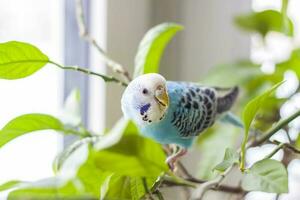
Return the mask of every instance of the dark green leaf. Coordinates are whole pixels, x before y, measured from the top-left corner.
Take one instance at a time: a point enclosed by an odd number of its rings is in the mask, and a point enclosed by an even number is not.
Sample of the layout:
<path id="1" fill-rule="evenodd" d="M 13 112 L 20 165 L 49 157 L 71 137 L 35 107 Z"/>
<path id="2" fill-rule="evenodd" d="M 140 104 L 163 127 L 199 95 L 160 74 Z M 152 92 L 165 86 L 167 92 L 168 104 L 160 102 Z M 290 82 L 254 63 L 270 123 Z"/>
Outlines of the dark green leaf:
<path id="1" fill-rule="evenodd" d="M 214 169 L 215 170 L 222 172 L 226 171 L 227 169 L 235 163 L 238 163 L 239 161 L 239 155 L 236 150 L 229 148 L 227 148 L 225 152 L 224 158 L 222 162 L 217 165 Z"/>
<path id="2" fill-rule="evenodd" d="M 135 59 L 135 66 L 134 77 L 142 74 L 149 73 L 157 73 L 159 69 L 160 60 L 162 55 L 165 48 L 168 43 L 177 32 L 183 29 L 183 27 L 177 24 L 171 23 L 165 23 L 158 25 L 148 31 L 140 43 Z"/>
<path id="3" fill-rule="evenodd" d="M 266 36 L 267 32 L 273 31 L 280 32 L 288 36 L 293 36 L 293 24 L 291 20 L 289 19 L 288 18 L 286 22 L 286 18 L 279 12 L 274 10 L 264 10 L 266 11 L 258 12 L 254 12 L 244 15 L 237 16 L 235 19 L 235 23 L 241 28 L 247 31 L 260 33 L 262 36 Z"/>
<path id="4" fill-rule="evenodd" d="M 247 190 L 248 191 L 259 191 L 266 192 L 275 193 L 279 194 L 288 192 L 288 178 L 287 171 L 284 165 L 280 162 L 275 160 L 269 159 L 265 159 L 260 161 L 259 161 L 252 166 L 243 179 L 242 184 L 243 189 Z"/>
<path id="5" fill-rule="evenodd" d="M 26 77 L 34 73 L 46 65 L 49 60 L 47 56 L 42 53 L 39 49 L 32 45 L 27 43 L 20 42 L 14 41 L 3 43 L 0 44 L 0 78 L 5 79 L 17 79 Z"/>

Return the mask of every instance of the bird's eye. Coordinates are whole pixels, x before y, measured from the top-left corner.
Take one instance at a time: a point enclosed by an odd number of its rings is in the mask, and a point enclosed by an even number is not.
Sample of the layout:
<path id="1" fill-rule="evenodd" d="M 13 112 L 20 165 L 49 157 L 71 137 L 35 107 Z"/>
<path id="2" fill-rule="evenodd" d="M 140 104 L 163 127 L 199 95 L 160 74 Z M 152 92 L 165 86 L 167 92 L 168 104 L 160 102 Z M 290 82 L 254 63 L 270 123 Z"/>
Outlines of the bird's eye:
<path id="1" fill-rule="evenodd" d="M 145 87 L 142 92 L 144 94 L 148 94 L 148 91 Z"/>

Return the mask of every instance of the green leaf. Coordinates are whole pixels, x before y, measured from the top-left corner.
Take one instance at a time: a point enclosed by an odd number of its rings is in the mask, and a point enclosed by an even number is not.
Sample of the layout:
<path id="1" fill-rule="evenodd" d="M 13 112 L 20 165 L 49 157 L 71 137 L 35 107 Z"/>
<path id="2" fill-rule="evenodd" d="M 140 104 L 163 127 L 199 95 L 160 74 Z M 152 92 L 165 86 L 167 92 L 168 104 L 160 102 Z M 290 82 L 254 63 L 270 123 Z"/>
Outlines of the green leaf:
<path id="1" fill-rule="evenodd" d="M 183 29 L 183 27 L 177 24 L 173 23 L 165 23 L 158 25 L 148 31 L 142 40 L 139 45 L 138 51 L 135 58 L 135 65 L 134 78 L 142 74 L 149 73 L 157 73 L 159 69 L 160 60 L 162 55 L 165 48 L 168 43 L 177 32 Z"/>
<path id="2" fill-rule="evenodd" d="M 139 135 L 137 128 L 133 123 L 125 119 L 121 119 L 110 132 L 102 137 L 95 145 L 96 149 L 90 149 L 88 158 L 84 165 L 79 168 L 77 176 L 85 186 L 87 190 L 86 192 L 105 199 L 138 199 L 145 194 L 145 190 L 142 190 L 142 177 L 146 177 L 148 185 L 151 186 L 160 174 L 168 170 L 168 168 L 165 162 L 166 157 L 160 145 L 150 140 Z"/>
<path id="3" fill-rule="evenodd" d="M 267 35 L 268 32 L 273 31 L 280 32 L 288 36 L 293 36 L 293 25 L 292 21 L 284 16 L 279 12 L 274 10 L 264 10 L 266 11 L 258 12 L 252 12 L 245 15 L 241 15 L 236 17 L 235 20 L 236 25 L 243 29 L 247 31 L 260 33 L 263 37 Z"/>
<path id="4" fill-rule="evenodd" d="M 8 200 L 17 200 L 21 199 L 32 200 L 40 200 L 44 199 L 51 200 L 55 200 L 76 199 L 93 199 L 98 198 L 90 194 L 85 192 L 82 188 L 81 183 L 75 180 L 70 181 L 66 182 L 56 177 L 47 179 L 35 182 L 26 184 L 19 188 L 10 192 L 8 196 Z"/>
<path id="5" fill-rule="evenodd" d="M 5 79 L 17 79 L 26 77 L 34 73 L 46 65 L 49 60 L 47 56 L 41 52 L 38 48 L 30 44 L 21 42 L 13 41 L 4 43 L 0 43 L 0 78 Z"/>
<path id="6" fill-rule="evenodd" d="M 102 199 L 139 199 L 145 194 L 145 190 L 143 188 L 142 181 L 142 177 L 125 176 L 121 174 L 115 173 L 108 171 L 103 170 L 99 165 L 106 165 L 107 163 L 100 161 L 95 157 L 97 152 L 91 149 L 90 154 L 86 162 L 79 169 L 77 175 L 78 179 L 85 188 L 86 193 L 97 197 L 98 195 Z M 155 182 L 156 178 L 147 178 L 147 183 L 151 186 Z M 126 170 L 132 170 L 130 169 L 123 169 Z"/>
<path id="7" fill-rule="evenodd" d="M 300 79 L 300 49 L 298 48 L 299 49 L 294 49 L 292 53 L 291 54 L 289 59 L 283 62 L 277 64 L 275 70 L 276 70 L 275 73 L 284 75 L 283 74 L 288 70 L 290 70 L 294 71 L 298 78 Z"/>
<path id="8" fill-rule="evenodd" d="M 300 149 L 300 133 L 298 133 L 298 136 L 295 142 L 295 146 Z"/>
<path id="9" fill-rule="evenodd" d="M 1 147 L 12 140 L 18 137 L 23 135 L 34 131 L 47 130 L 51 129 L 52 130 L 68 132 L 60 121 L 52 116 L 44 114 L 27 114 L 20 116 L 12 120 L 4 126 L 0 132 L 0 147 Z"/>
<path id="10" fill-rule="evenodd" d="M 246 174 L 242 181 L 242 187 L 247 191 L 259 191 L 266 192 L 275 193 L 279 194 L 288 192 L 288 178 L 287 171 L 284 165 L 280 162 L 275 160 L 269 159 L 264 159 L 254 164 Z"/>
<path id="11" fill-rule="evenodd" d="M 239 128 L 222 123 L 218 123 L 213 126 L 203 133 L 200 134 L 197 141 L 198 143 L 199 152 L 201 152 L 201 159 L 199 158 L 198 170 L 197 175 L 199 178 L 208 180 L 213 178 L 219 174 L 215 171 L 213 171 L 214 167 L 219 163 L 222 162 L 226 148 L 231 147 L 229 148 L 234 148 L 236 142 L 240 134 L 240 130 Z M 219 147 L 217 148 L 211 148 L 213 147 Z"/>
<path id="12" fill-rule="evenodd" d="M 109 185 L 111 178 L 113 175 L 113 174 L 109 175 L 108 175 L 104 181 L 101 186 L 100 195 L 100 200 L 104 200 L 107 193 L 109 189 Z"/>
<path id="13" fill-rule="evenodd" d="M 262 94 L 258 96 L 249 102 L 245 107 L 243 113 L 243 120 L 245 128 L 245 132 L 248 132 L 252 122 L 253 121 L 255 116 L 259 109 L 264 104 L 266 99 L 284 82 L 280 82 L 272 87 L 272 88 L 266 91 Z"/>
<path id="14" fill-rule="evenodd" d="M 227 169 L 235 163 L 238 163 L 239 161 L 239 155 L 236 150 L 229 148 L 227 148 L 225 152 L 224 158 L 222 162 L 217 165 L 214 169 L 215 170 L 222 172 L 226 171 Z"/>
<path id="15" fill-rule="evenodd" d="M 231 87 L 234 85 L 243 85 L 249 82 L 261 74 L 261 69 L 260 71 L 259 65 L 257 65 L 248 60 L 243 60 L 235 62 L 224 64 L 216 66 L 209 71 L 208 74 L 205 75 L 201 81 L 201 83 L 214 86 L 218 85 L 222 85 L 224 87 Z M 236 74 L 236 76 L 232 77 L 231 74 Z M 226 78 L 226 77 L 230 77 L 231 78 Z"/>
<path id="16" fill-rule="evenodd" d="M 13 180 L 11 181 L 9 181 L 1 185 L 0 186 L 0 191 L 8 190 L 9 189 L 13 188 L 17 186 L 21 183 L 23 183 L 21 181 Z"/>
<path id="17" fill-rule="evenodd" d="M 246 144 L 248 140 L 249 132 L 250 127 L 253 120 L 260 107 L 263 106 L 266 101 L 267 98 L 285 81 L 283 81 L 275 85 L 270 89 L 264 92 L 264 93 L 250 101 L 245 107 L 243 113 L 243 118 L 245 133 L 244 131 L 245 134 L 241 149 L 241 163 L 240 168 L 243 172 L 245 165 L 245 158 Z"/>
<path id="18" fill-rule="evenodd" d="M 160 145 L 149 139 L 143 137 L 138 134 L 138 130 L 132 122 L 128 122 L 127 126 L 120 141 L 116 144 L 110 147 L 96 153 L 95 152 L 94 158 L 98 168 L 104 171 L 110 171 L 110 172 L 128 176 L 153 177 L 157 177 L 163 172 L 169 170 L 165 162 L 166 156 Z"/>
<path id="19" fill-rule="evenodd" d="M 140 177 L 134 177 L 122 176 L 114 175 L 111 179 L 109 189 L 106 195 L 107 200 L 108 199 L 137 200 L 141 199 L 145 194 L 146 193 L 145 189 L 143 185 L 142 178 Z M 153 185 L 155 181 L 155 179 L 151 178 L 147 178 L 146 181 L 149 187 Z"/>
<path id="20" fill-rule="evenodd" d="M 130 186 L 131 192 L 132 200 L 140 200 L 141 198 L 146 192 L 144 187 L 142 178 L 131 178 L 130 182 Z"/>

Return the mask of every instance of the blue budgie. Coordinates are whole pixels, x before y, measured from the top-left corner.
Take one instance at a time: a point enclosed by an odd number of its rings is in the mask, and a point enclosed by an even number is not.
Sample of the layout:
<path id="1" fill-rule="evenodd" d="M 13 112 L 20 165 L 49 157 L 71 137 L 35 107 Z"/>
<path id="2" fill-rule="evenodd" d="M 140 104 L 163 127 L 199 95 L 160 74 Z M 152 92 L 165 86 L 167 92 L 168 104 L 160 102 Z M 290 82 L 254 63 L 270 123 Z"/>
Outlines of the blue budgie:
<path id="1" fill-rule="evenodd" d="M 162 144 L 176 144 L 180 149 L 166 159 L 172 169 L 176 161 L 180 156 L 184 155 L 192 144 L 195 138 L 203 131 L 214 124 L 215 120 L 223 113 L 229 110 L 233 104 L 238 94 L 238 88 L 234 87 L 230 89 L 224 89 L 204 86 L 194 83 L 166 81 L 164 77 L 158 74 L 150 73 L 135 78 L 128 86 L 124 92 L 121 100 L 122 110 L 125 116 L 134 121 L 144 136 L 151 138 Z M 228 121 L 235 121 L 230 115 Z"/>

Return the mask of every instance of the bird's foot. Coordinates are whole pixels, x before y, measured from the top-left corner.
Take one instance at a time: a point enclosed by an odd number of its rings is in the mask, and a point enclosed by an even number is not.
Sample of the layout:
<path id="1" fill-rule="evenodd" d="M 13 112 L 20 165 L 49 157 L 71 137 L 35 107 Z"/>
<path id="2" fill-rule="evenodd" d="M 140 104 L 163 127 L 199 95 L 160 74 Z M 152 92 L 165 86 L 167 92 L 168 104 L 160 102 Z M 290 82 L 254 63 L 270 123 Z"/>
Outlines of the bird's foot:
<path id="1" fill-rule="evenodd" d="M 183 156 L 187 153 L 187 149 L 184 149 L 180 148 L 179 150 L 168 157 L 167 156 L 166 162 L 169 166 L 172 171 L 176 170 L 175 169 L 176 163 L 179 158 Z"/>

